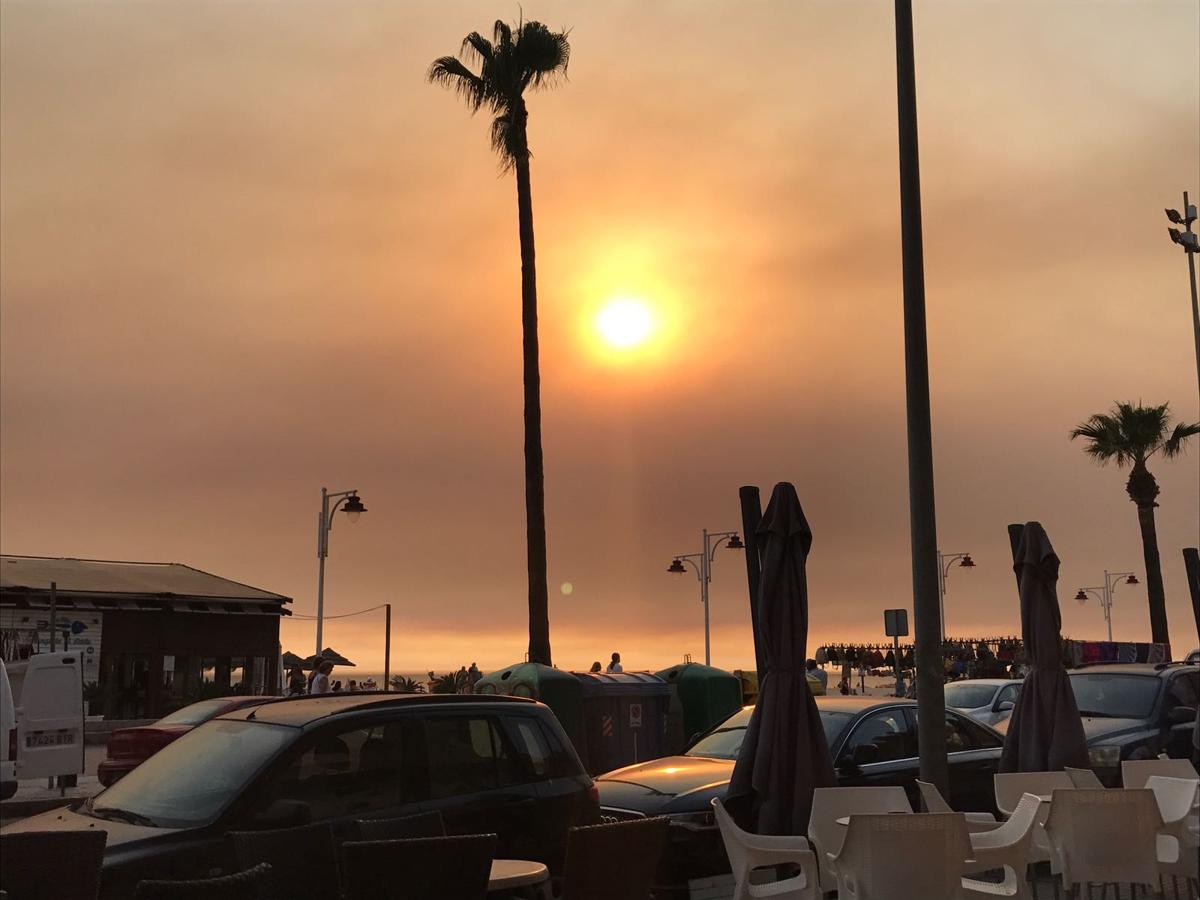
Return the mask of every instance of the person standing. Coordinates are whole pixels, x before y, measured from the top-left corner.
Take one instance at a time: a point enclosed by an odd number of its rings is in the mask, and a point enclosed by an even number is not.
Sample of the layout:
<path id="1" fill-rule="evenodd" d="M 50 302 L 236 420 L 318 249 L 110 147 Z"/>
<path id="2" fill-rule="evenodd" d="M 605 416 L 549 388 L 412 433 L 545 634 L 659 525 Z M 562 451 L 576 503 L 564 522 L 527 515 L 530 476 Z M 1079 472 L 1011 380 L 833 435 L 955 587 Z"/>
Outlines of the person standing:
<path id="1" fill-rule="evenodd" d="M 312 667 L 307 678 L 307 682 L 306 687 L 309 694 L 313 693 L 313 682 L 319 676 L 321 669 L 325 661 L 323 657 L 318 655 L 314 659 Z"/>
<path id="2" fill-rule="evenodd" d="M 598 661 L 594 661 L 589 671 L 592 674 L 597 674 L 601 673 L 603 668 L 601 663 Z"/>
<path id="3" fill-rule="evenodd" d="M 330 676 L 333 669 L 333 662 L 327 660 L 322 662 L 320 667 L 311 681 L 310 686 L 309 693 L 313 695 L 326 694 L 331 692 L 331 687 Z"/>
<path id="4" fill-rule="evenodd" d="M 473 694 L 477 683 L 481 678 L 482 674 L 476 663 L 472 662 L 468 670 L 469 692 Z"/>
<path id="5" fill-rule="evenodd" d="M 619 652 L 612 652 L 611 660 L 606 670 L 607 673 L 614 674 L 623 672 L 623 668 L 621 664 L 621 658 Z"/>
<path id="6" fill-rule="evenodd" d="M 828 682 L 828 674 L 822 669 L 818 667 L 815 659 L 809 659 L 806 663 L 807 673 L 820 682 L 823 690 L 827 690 Z"/>
<path id="7" fill-rule="evenodd" d="M 299 666 L 294 666 L 289 670 L 288 681 L 288 696 L 298 696 L 304 694 L 307 686 L 307 681 L 302 671 Z"/>

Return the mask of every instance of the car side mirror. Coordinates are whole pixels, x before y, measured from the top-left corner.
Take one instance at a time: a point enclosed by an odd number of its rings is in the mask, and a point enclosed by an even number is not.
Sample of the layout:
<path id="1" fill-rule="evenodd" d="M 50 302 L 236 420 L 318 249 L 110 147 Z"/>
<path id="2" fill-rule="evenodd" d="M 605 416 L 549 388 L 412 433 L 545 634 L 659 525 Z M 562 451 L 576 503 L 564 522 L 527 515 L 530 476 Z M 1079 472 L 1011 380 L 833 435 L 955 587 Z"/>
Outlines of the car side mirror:
<path id="1" fill-rule="evenodd" d="M 1015 706 L 1014 702 L 1010 700 L 1005 700 L 997 704 L 996 711 L 1000 712 L 1004 712 L 1013 710 Z"/>
<path id="2" fill-rule="evenodd" d="M 1168 722 L 1172 725 L 1186 724 L 1194 722 L 1197 716 L 1197 712 L 1196 708 L 1185 706 L 1176 706 L 1169 711 L 1168 716 Z"/>
<path id="3" fill-rule="evenodd" d="M 264 809 L 257 811 L 251 815 L 250 824 L 255 830 L 270 830 L 302 826 L 310 823 L 312 819 L 311 806 L 303 801 L 284 799 L 276 799 Z"/>

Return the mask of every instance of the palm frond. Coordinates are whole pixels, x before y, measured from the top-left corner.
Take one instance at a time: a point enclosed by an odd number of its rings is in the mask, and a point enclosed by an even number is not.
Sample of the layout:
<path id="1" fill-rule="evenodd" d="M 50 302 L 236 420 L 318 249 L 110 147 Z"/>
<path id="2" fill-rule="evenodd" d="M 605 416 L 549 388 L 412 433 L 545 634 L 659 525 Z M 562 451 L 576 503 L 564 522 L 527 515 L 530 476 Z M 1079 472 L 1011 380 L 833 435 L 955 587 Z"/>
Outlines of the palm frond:
<path id="1" fill-rule="evenodd" d="M 491 145 L 493 149 L 501 158 L 501 171 L 507 171 L 513 167 L 521 152 L 518 130 L 514 123 L 512 113 L 507 111 L 494 118 L 491 129 Z"/>
<path id="2" fill-rule="evenodd" d="M 521 61 L 522 75 L 522 88 L 529 87 L 536 89 L 552 86 L 561 77 L 565 77 L 569 65 L 570 49 L 567 31 L 553 32 L 541 22 L 531 21 L 522 25 L 517 42 L 517 55 Z"/>
<path id="3" fill-rule="evenodd" d="M 1162 445 L 1162 453 L 1165 458 L 1171 458 L 1181 455 L 1185 450 L 1185 441 L 1189 438 L 1200 434 L 1200 423 L 1187 424 L 1183 423 L 1177 423 L 1170 436 Z"/>
<path id="4" fill-rule="evenodd" d="M 502 20 L 497 19 L 494 23 L 493 28 L 493 39 L 496 45 L 504 50 L 510 49 L 513 43 L 512 38 L 512 31 L 510 26 Z"/>
<path id="5" fill-rule="evenodd" d="M 470 70 L 458 58 L 446 56 L 433 61 L 427 74 L 427 79 L 431 83 L 447 87 L 463 98 L 473 113 L 479 109 L 490 97 L 486 81 Z"/>
<path id="6" fill-rule="evenodd" d="M 472 32 L 464 38 L 460 51 L 460 56 L 476 61 L 484 68 L 494 60 L 495 50 L 491 42 L 477 32 Z"/>

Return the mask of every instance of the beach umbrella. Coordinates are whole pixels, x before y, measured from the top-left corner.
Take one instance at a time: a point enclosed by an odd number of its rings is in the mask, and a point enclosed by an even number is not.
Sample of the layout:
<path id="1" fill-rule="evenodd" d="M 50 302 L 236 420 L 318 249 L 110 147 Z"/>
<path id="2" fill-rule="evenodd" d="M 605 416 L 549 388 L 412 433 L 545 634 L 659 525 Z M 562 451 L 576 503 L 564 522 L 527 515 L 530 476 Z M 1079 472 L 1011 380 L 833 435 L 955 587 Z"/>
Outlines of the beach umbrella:
<path id="1" fill-rule="evenodd" d="M 320 655 L 324 660 L 333 662 L 335 666 L 350 667 L 355 667 L 355 664 L 334 650 L 327 647 L 322 651 Z"/>
<path id="2" fill-rule="evenodd" d="M 1000 764 L 1001 772 L 1058 771 L 1068 766 L 1086 768 L 1089 764 L 1085 733 L 1070 681 L 1063 664 L 1061 644 L 1061 617 L 1056 588 L 1060 562 L 1041 523 L 1029 522 L 1022 528 L 1014 557 L 1014 569 L 1017 577 L 1024 647 L 1029 663 L 1029 670 L 1015 704 L 1007 729 Z"/>
<path id="3" fill-rule="evenodd" d="M 306 661 L 294 653 L 287 651 L 282 654 L 281 659 L 282 667 L 286 670 L 295 667 L 305 668 Z"/>
<path id="4" fill-rule="evenodd" d="M 803 835 L 807 830 L 814 788 L 836 785 L 832 761 L 817 707 L 808 685 L 805 671 L 808 618 L 806 562 L 813 537 L 792 484 L 777 484 L 756 533 L 762 561 L 759 589 L 758 626 L 765 665 L 765 677 L 760 677 L 759 694 L 733 771 L 726 806 L 743 825 L 760 834 Z"/>

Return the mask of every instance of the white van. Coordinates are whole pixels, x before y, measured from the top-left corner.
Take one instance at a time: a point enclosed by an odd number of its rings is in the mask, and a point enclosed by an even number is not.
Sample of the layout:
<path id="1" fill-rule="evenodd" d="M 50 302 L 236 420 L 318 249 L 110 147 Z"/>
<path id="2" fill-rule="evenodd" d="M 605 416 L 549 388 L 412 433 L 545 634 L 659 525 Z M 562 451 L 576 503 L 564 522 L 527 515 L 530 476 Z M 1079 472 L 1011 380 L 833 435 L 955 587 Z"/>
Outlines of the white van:
<path id="1" fill-rule="evenodd" d="M 82 660 L 78 652 L 40 653 L 20 662 L 0 663 L 0 798 L 12 797 L 20 780 L 77 774 L 84 772 L 84 718 L 82 692 Z"/>

